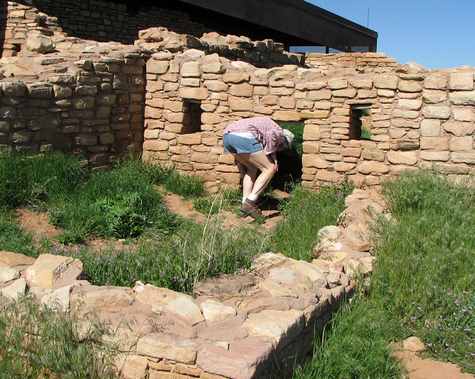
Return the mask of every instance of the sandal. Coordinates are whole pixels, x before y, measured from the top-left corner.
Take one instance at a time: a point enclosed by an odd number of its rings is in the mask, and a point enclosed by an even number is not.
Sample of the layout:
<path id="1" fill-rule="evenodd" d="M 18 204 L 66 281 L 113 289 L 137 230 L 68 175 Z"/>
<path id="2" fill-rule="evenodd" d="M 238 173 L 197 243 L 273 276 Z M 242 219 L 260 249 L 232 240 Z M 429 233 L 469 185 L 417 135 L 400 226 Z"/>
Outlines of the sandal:
<path id="1" fill-rule="evenodd" d="M 255 219 L 261 217 L 262 217 L 262 213 L 260 209 L 257 207 L 256 202 L 246 199 L 244 203 L 242 205 L 240 209 L 241 213 L 246 216 L 250 216 Z"/>

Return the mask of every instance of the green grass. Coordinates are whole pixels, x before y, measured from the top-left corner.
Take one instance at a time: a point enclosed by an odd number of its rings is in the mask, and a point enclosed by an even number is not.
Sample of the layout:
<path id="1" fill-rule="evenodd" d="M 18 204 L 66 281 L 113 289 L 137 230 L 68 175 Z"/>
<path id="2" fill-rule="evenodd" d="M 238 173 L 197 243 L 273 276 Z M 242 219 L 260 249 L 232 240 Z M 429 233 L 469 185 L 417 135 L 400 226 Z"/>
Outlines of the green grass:
<path id="1" fill-rule="evenodd" d="M 19 253 L 34 257 L 38 255 L 37 249 L 34 247 L 31 236 L 24 232 L 18 224 L 15 218 L 13 211 L 0 208 L 0 250 L 1 250 Z"/>
<path id="2" fill-rule="evenodd" d="M 193 205 L 194 209 L 206 215 L 213 215 L 218 213 L 222 210 L 231 210 L 235 209 L 241 205 L 241 199 L 242 195 L 240 190 L 231 189 L 227 189 L 216 195 L 203 197 L 198 197 L 193 200 Z"/>
<path id="3" fill-rule="evenodd" d="M 88 278 L 93 284 L 100 285 L 132 286 L 138 280 L 179 291 L 190 292 L 196 282 L 202 279 L 223 274 L 230 274 L 249 267 L 254 256 L 265 251 L 267 246 L 266 237 L 250 229 L 243 229 L 228 231 L 224 230 L 214 220 L 205 225 L 198 225 L 191 222 L 183 222 L 172 235 L 144 236 L 136 252 L 114 252 L 98 255 L 84 251 L 78 257 L 84 264 L 84 270 Z"/>
<path id="4" fill-rule="evenodd" d="M 448 180 L 432 173 L 422 172 L 405 176 L 384 186 L 384 192 L 390 204 L 394 220 L 378 224 L 377 260 L 368 296 L 357 296 L 351 306 L 345 306 L 331 323 L 322 341 L 317 341 L 317 347 L 313 359 L 303 367 L 296 371 L 295 378 L 400 378 L 397 365 L 388 353 L 388 344 L 415 335 L 422 339 L 429 349 L 427 354 L 439 360 L 454 362 L 470 373 L 475 373 L 475 294 L 473 288 L 475 281 L 475 236 L 471 231 L 475 230 L 475 189 L 450 184 Z"/>
<path id="5" fill-rule="evenodd" d="M 89 236 L 111 237 L 118 238 L 132 238 L 141 235 L 147 228 L 152 227 L 167 230 L 174 226 L 174 218 L 166 209 L 162 203 L 160 194 L 154 189 L 154 183 L 160 178 L 161 172 L 158 167 L 155 171 L 138 161 L 130 160 L 118 164 L 113 170 L 93 173 L 88 180 L 81 185 L 73 192 L 57 199 L 52 205 L 50 211 L 50 219 L 56 225 L 64 228 L 65 232 L 62 238 L 62 242 L 69 243 L 81 242 Z"/>
<path id="6" fill-rule="evenodd" d="M 50 378 L 70 378 L 111 379 L 115 377 L 112 371 L 111 349 L 98 342 L 104 331 L 99 328 L 93 330 L 85 339 L 80 341 L 72 322 L 67 316 L 40 308 L 28 300 L 23 300 L 18 303 L 9 305 L 2 309 L 0 313 L 0 379 L 22 378 L 27 379 Z"/>
<path id="7" fill-rule="evenodd" d="M 45 203 L 53 198 L 72 191 L 83 181 L 87 173 L 83 168 L 78 158 L 58 153 L 53 153 L 42 155 L 24 155 L 16 153 L 10 153 L 6 154 L 0 154 L 0 207 L 9 208 L 14 208 L 20 206 L 30 206 L 43 207 Z"/>
<path id="8" fill-rule="evenodd" d="M 372 133 L 368 129 L 363 126 L 361 130 L 361 135 L 360 139 L 365 140 L 371 140 L 372 136 Z"/>
<path id="9" fill-rule="evenodd" d="M 351 189 L 347 184 L 340 187 L 324 187 L 317 192 L 306 190 L 301 187 L 297 187 L 292 193 L 292 200 L 283 206 L 282 212 L 284 216 L 283 222 L 279 224 L 272 240 L 272 247 L 273 251 L 282 253 L 292 258 L 302 260 L 307 260 L 311 259 L 312 249 L 317 241 L 317 234 L 320 229 L 327 225 L 335 225 L 338 215 L 344 210 L 344 199 L 350 193 Z"/>
<path id="10" fill-rule="evenodd" d="M 173 170 L 169 170 L 167 174 L 163 181 L 165 188 L 169 191 L 177 194 L 185 198 L 198 197 L 203 196 L 205 192 L 203 182 L 201 178 L 194 176 L 185 175 Z"/>

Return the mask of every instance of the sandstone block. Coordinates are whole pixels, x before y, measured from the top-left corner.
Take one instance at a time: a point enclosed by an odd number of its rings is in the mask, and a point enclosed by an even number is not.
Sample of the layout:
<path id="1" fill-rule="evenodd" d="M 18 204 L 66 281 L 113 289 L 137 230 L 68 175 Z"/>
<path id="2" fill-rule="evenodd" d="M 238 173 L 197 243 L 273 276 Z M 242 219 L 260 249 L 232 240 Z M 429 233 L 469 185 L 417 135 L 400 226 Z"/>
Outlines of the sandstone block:
<path id="1" fill-rule="evenodd" d="M 423 113 L 426 118 L 433 119 L 449 119 L 451 114 L 451 110 L 449 106 L 435 105 L 428 105 L 423 108 Z"/>
<path id="2" fill-rule="evenodd" d="M 140 338 L 137 344 L 137 353 L 142 355 L 160 359 L 166 359 L 177 362 L 188 364 L 195 364 L 197 353 L 197 346 L 192 340 L 184 339 L 180 339 L 176 336 L 155 333 L 157 334 L 150 334 L 144 337 Z"/>
<path id="3" fill-rule="evenodd" d="M 201 134 L 197 133 L 194 133 L 190 134 L 177 135 L 177 140 L 178 144 L 189 145 L 197 145 L 201 144 L 202 138 Z"/>
<path id="4" fill-rule="evenodd" d="M 181 67 L 180 73 L 182 77 L 187 78 L 199 78 L 201 75 L 201 71 L 199 62 L 193 61 L 189 62 L 184 62 Z"/>
<path id="5" fill-rule="evenodd" d="M 253 109 L 254 104 L 252 100 L 243 98 L 231 97 L 229 99 L 229 105 L 232 111 L 252 111 Z"/>
<path id="6" fill-rule="evenodd" d="M 321 170 L 323 169 L 319 170 L 318 171 L 316 175 L 316 180 L 319 181 L 327 182 L 332 183 L 339 183 L 343 179 L 342 175 L 336 172 L 327 170 Z"/>
<path id="7" fill-rule="evenodd" d="M 14 268 L 21 269 L 27 266 L 32 265 L 35 261 L 35 259 L 21 254 L 5 251 L 0 251 L 0 266 L 9 266 Z"/>
<path id="8" fill-rule="evenodd" d="M 327 86 L 327 82 L 322 80 L 323 81 L 313 81 L 297 83 L 296 88 L 299 90 L 318 90 L 326 87 Z"/>
<path id="9" fill-rule="evenodd" d="M 332 91 L 327 89 L 321 89 L 323 90 L 309 91 L 307 97 L 307 98 L 311 100 L 317 101 L 322 100 L 330 100 L 332 96 Z"/>
<path id="10" fill-rule="evenodd" d="M 354 88 L 350 88 L 348 89 L 336 90 L 332 91 L 333 96 L 338 97 L 349 98 L 353 98 L 356 96 L 357 92 Z"/>
<path id="11" fill-rule="evenodd" d="M 234 96 L 241 97 L 251 97 L 253 94 L 253 86 L 247 83 L 243 83 L 241 84 L 237 84 L 231 85 L 230 90 L 230 94 Z"/>
<path id="12" fill-rule="evenodd" d="M 376 161 L 380 162 L 384 162 L 385 158 L 385 154 L 384 151 L 376 148 L 364 148 L 362 152 L 362 158 L 366 160 Z"/>
<path id="13" fill-rule="evenodd" d="M 404 108 L 402 109 L 416 110 L 420 110 L 422 106 L 422 100 L 420 99 L 399 99 L 398 103 L 399 107 Z"/>
<path id="14" fill-rule="evenodd" d="M 245 72 L 233 72 L 227 71 L 223 76 L 223 78 L 224 82 L 229 83 L 234 83 L 236 84 L 244 82 L 249 82 L 250 78 L 250 74 Z"/>
<path id="15" fill-rule="evenodd" d="M 404 92 L 414 93 L 423 91 L 422 90 L 422 86 L 419 82 L 411 80 L 400 80 L 398 86 L 399 91 Z"/>
<path id="16" fill-rule="evenodd" d="M 435 104 L 443 102 L 447 99 L 447 95 L 446 91 L 432 90 L 425 89 L 423 92 L 423 99 L 425 103 L 430 104 Z"/>
<path id="17" fill-rule="evenodd" d="M 456 136 L 460 136 L 471 135 L 474 133 L 475 129 L 475 124 L 474 124 L 470 122 L 462 122 L 450 121 L 443 124 L 443 127 L 445 131 Z"/>
<path id="18" fill-rule="evenodd" d="M 449 138 L 445 136 L 443 137 L 421 137 L 420 142 L 421 149 L 426 150 L 433 150 L 444 151 L 448 150 L 449 144 Z"/>
<path id="19" fill-rule="evenodd" d="M 67 286 L 74 283 L 82 272 L 83 265 L 80 261 L 72 258 L 47 254 L 39 256 L 33 265 L 28 268 L 25 273 L 25 277 L 30 287 L 38 287 L 48 289 L 53 289 Z"/>
<path id="20" fill-rule="evenodd" d="M 218 322 L 232 317 L 236 315 L 236 310 L 233 306 L 228 306 L 215 300 L 210 299 L 201 303 L 200 306 L 205 319 L 208 322 Z"/>
<path id="21" fill-rule="evenodd" d="M 337 162 L 334 165 L 335 171 L 340 172 L 347 172 L 352 170 L 356 165 L 355 163 Z"/>
<path id="22" fill-rule="evenodd" d="M 304 141 L 315 141 L 320 140 L 320 129 L 318 125 L 305 125 L 304 128 L 304 132 L 303 137 Z"/>
<path id="23" fill-rule="evenodd" d="M 463 152 L 454 152 L 451 154 L 451 158 L 454 163 L 466 163 L 471 165 L 475 164 L 475 151 L 465 151 Z"/>
<path id="24" fill-rule="evenodd" d="M 126 379 L 145 379 L 147 372 L 148 362 L 147 358 L 135 355 L 128 355 L 125 360 L 120 370 L 120 374 L 121 378 Z"/>
<path id="25" fill-rule="evenodd" d="M 381 162 L 375 161 L 364 161 L 359 164 L 357 168 L 360 173 L 365 174 L 385 174 L 389 172 L 389 166 Z"/>
<path id="26" fill-rule="evenodd" d="M 369 78 L 351 78 L 350 80 L 350 84 L 354 87 L 360 89 L 371 89 L 373 86 L 373 80 Z"/>
<path id="27" fill-rule="evenodd" d="M 169 143 L 167 141 L 159 140 L 146 140 L 143 145 L 143 149 L 147 151 L 167 151 L 169 147 Z"/>
<path id="28" fill-rule="evenodd" d="M 302 118 L 302 113 L 294 111 L 276 111 L 275 113 L 274 111 L 272 118 L 277 121 L 300 121 Z"/>
<path id="29" fill-rule="evenodd" d="M 452 103 L 458 105 L 475 105 L 475 91 L 459 91 L 455 92 L 451 92 L 449 95 L 449 98 Z"/>
<path id="30" fill-rule="evenodd" d="M 11 267 L 4 266 L 0 266 L 0 284 L 2 284 L 11 281 L 20 277 L 20 275 L 19 271 Z"/>
<path id="31" fill-rule="evenodd" d="M 393 124 L 394 124 L 394 119 L 396 119 L 396 118 L 407 119 L 415 119 L 419 117 L 419 111 L 408 110 L 395 108 L 393 111 L 393 117 L 395 118 L 392 120 Z"/>
<path id="32" fill-rule="evenodd" d="M 385 74 L 383 75 L 379 75 L 375 76 L 374 81 L 374 86 L 378 89 L 386 89 L 395 90 L 398 86 L 398 77 L 395 75 L 389 75 Z"/>
<path id="33" fill-rule="evenodd" d="M 393 164 L 398 164 L 409 165 L 411 166 L 416 164 L 418 160 L 418 157 L 416 152 L 412 151 L 403 152 L 397 151 L 389 151 L 387 155 L 388 159 L 389 162 Z"/>
<path id="34" fill-rule="evenodd" d="M 279 100 L 279 106 L 285 109 L 295 109 L 296 105 L 296 101 L 294 97 L 281 97 Z"/>
<path id="35" fill-rule="evenodd" d="M 450 140 L 449 145 L 450 151 L 468 151 L 473 150 L 474 147 L 473 138 L 472 136 L 467 136 L 463 137 L 451 137 Z"/>
<path id="36" fill-rule="evenodd" d="M 184 87 L 179 89 L 179 96 L 185 99 L 204 100 L 208 97 L 208 89 L 206 88 L 190 88 Z"/>
<path id="37" fill-rule="evenodd" d="M 0 295 L 8 299 L 15 301 L 19 300 L 21 297 L 25 295 L 26 291 L 26 283 L 25 279 L 21 278 L 16 280 L 8 285 L 0 289 Z"/>
<path id="38" fill-rule="evenodd" d="M 426 151 L 426 150 L 420 152 L 420 157 L 422 160 L 433 161 L 448 161 L 449 159 L 450 153 L 447 151 Z"/>
<path id="39" fill-rule="evenodd" d="M 209 90 L 215 92 L 222 92 L 227 91 L 229 86 L 225 83 L 221 81 L 217 80 L 208 80 L 204 82 L 204 84 L 208 89 Z"/>
<path id="40" fill-rule="evenodd" d="M 145 304 L 150 304 L 152 307 L 152 311 L 160 313 L 167 312 L 179 317 L 191 325 L 194 325 L 203 321 L 204 319 L 199 307 L 191 296 L 186 295 L 163 288 L 155 287 L 151 285 L 137 285 L 134 289 L 136 296 L 136 300 Z"/>
<path id="41" fill-rule="evenodd" d="M 458 121 L 464 121 L 471 122 L 475 121 L 475 113 L 473 109 L 471 108 L 466 107 L 464 108 L 452 108 L 453 115 L 455 120 Z"/>
<path id="42" fill-rule="evenodd" d="M 55 51 L 55 45 L 52 40 L 52 39 L 47 36 L 34 32 L 28 34 L 26 41 L 26 46 L 27 50 L 35 53 L 44 54 L 51 53 Z"/>
<path id="43" fill-rule="evenodd" d="M 289 341 L 298 336 L 304 326 L 304 320 L 303 313 L 297 310 L 283 311 L 264 310 L 260 312 L 249 315 L 243 326 L 248 331 L 251 336 L 263 337 L 271 339 L 276 345 L 280 343 L 284 345 Z"/>
<path id="44" fill-rule="evenodd" d="M 434 74 L 426 77 L 424 81 L 424 87 L 428 89 L 442 90 L 447 88 L 448 80 L 448 79 L 447 75 L 443 74 Z"/>
<path id="45" fill-rule="evenodd" d="M 436 137 L 440 135 L 441 131 L 441 122 L 440 120 L 432 119 L 426 119 L 421 122 L 421 136 L 426 137 Z"/>
<path id="46" fill-rule="evenodd" d="M 329 167 L 329 163 L 325 160 L 321 158 L 317 155 L 311 154 L 304 154 L 302 160 L 304 168 L 305 167 L 313 167 L 321 169 L 324 169 Z"/>
<path id="47" fill-rule="evenodd" d="M 69 285 L 64 287 L 59 288 L 43 296 L 40 301 L 42 305 L 46 306 L 50 309 L 62 312 L 66 312 L 69 310 L 70 302 L 70 295 L 72 287 L 73 286 Z"/>
<path id="48" fill-rule="evenodd" d="M 159 61 L 152 59 L 147 62 L 146 68 L 146 72 L 149 74 L 153 74 L 160 75 L 164 74 L 168 71 L 169 67 L 169 62 L 167 61 Z"/>
<path id="49" fill-rule="evenodd" d="M 332 79 L 329 79 L 328 82 L 328 87 L 333 90 L 345 89 L 348 88 L 348 82 L 346 79 L 340 78 L 336 78 Z"/>
<path id="50" fill-rule="evenodd" d="M 316 111 L 309 112 L 311 111 L 304 111 L 300 113 L 303 120 L 304 119 L 324 119 L 329 117 L 330 113 L 330 111 L 328 110 L 316 110 Z"/>
<path id="51" fill-rule="evenodd" d="M 454 90 L 466 90 L 470 91 L 474 90 L 474 72 L 457 72 L 455 73 L 451 73 L 449 77 L 449 89 Z"/>

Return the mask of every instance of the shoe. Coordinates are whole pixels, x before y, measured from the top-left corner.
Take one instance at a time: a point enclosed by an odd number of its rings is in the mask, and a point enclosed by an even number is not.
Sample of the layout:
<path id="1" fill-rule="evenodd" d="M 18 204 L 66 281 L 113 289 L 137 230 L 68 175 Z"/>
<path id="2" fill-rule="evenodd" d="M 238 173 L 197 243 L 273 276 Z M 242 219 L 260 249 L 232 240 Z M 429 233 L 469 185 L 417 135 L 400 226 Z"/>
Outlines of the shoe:
<path id="1" fill-rule="evenodd" d="M 259 217 L 262 217 L 262 213 L 260 209 L 257 206 L 256 202 L 246 199 L 244 203 L 242 205 L 240 209 L 240 210 L 243 215 L 250 216 L 255 219 Z"/>

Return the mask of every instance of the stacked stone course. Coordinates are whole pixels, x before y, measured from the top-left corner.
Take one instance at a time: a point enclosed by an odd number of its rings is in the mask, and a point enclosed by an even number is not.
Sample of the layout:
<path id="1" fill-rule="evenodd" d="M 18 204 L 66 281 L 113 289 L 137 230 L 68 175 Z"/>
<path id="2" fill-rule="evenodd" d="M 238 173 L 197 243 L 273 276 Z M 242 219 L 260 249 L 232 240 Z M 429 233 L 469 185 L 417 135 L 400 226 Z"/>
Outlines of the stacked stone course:
<path id="1" fill-rule="evenodd" d="M 243 62 L 232 62 L 215 54 L 206 55 L 201 51 L 190 49 L 181 54 L 155 53 L 147 63 L 147 90 L 144 159 L 148 161 L 174 165 L 180 170 L 202 176 L 211 191 L 224 185 L 238 185 L 239 173 L 231 156 L 223 154 L 222 133 L 226 125 L 237 119 L 259 115 L 272 117 L 275 121 L 301 121 L 305 122 L 303 153 L 303 184 L 313 189 L 325 184 L 342 182 L 346 178 L 358 186 L 380 185 L 382 178 L 397 175 L 404 170 L 435 167 L 445 173 L 454 176 L 474 173 L 474 118 L 473 98 L 474 70 L 443 72 L 433 72 L 410 66 L 401 66 L 397 72 L 382 74 L 356 74 L 341 76 L 339 71 L 324 76 L 319 69 L 306 69 L 291 65 L 267 69 L 257 68 Z M 368 106 L 371 140 L 351 139 L 351 107 L 359 105 Z M 202 111 L 200 132 L 184 134 L 185 101 L 200 102 Z"/>
<path id="2" fill-rule="evenodd" d="M 113 160 L 127 152 L 140 153 L 143 137 L 143 118 L 145 85 L 144 76 L 145 63 L 142 55 L 138 50 L 117 45 L 116 49 L 99 47 L 97 51 L 91 49 L 85 54 L 29 56 L 16 59 L 3 67 L 8 76 L 0 81 L 0 149 L 5 150 L 40 152 L 52 150 L 59 150 L 77 153 L 87 159 L 92 166 L 108 166 Z M 17 69 L 23 65 L 28 69 L 24 70 Z"/>
<path id="3" fill-rule="evenodd" d="M 333 312 L 345 298 L 354 292 L 356 275 L 367 275 L 371 272 L 374 259 L 370 253 L 370 225 L 378 217 L 383 216 L 385 206 L 380 197 L 358 190 L 346 199 L 346 210 L 341 216 L 341 226 L 328 226 L 319 231 L 320 243 L 315 249 L 315 258 L 311 263 L 288 258 L 280 254 L 267 253 L 256 258 L 249 272 L 209 279 L 196 285 L 193 296 L 137 282 L 134 288 L 94 286 L 80 278 L 83 267 L 81 262 L 73 258 L 54 255 L 42 255 L 36 259 L 8 252 L 0 252 L 0 310 L 5 301 L 15 301 L 27 294 L 40 304 L 61 312 L 69 312 L 77 327 L 79 339 L 86 338 L 92 326 L 99 322 L 110 330 L 102 339 L 117 349 L 116 367 L 123 379 L 149 378 L 216 379 L 289 378 L 295 365 L 311 353 L 314 342 Z"/>
<path id="4" fill-rule="evenodd" d="M 385 73 L 395 71 L 399 66 L 396 60 L 381 53 L 334 53 L 330 54 L 316 53 L 307 53 L 305 56 L 305 62 L 308 67 L 317 69 L 324 73 L 348 70 L 355 70 L 361 73 Z"/>

